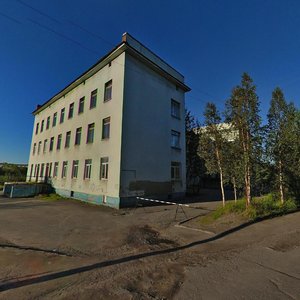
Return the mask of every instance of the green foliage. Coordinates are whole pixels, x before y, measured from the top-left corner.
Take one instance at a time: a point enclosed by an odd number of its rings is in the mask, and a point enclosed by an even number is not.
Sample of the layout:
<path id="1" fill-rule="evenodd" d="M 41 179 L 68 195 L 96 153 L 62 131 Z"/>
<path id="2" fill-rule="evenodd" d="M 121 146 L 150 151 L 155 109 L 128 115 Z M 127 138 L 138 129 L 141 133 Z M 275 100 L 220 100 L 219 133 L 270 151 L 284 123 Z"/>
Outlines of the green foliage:
<path id="1" fill-rule="evenodd" d="M 199 155 L 198 151 L 199 147 L 199 134 L 196 130 L 200 127 L 198 123 L 188 110 L 186 113 L 185 117 L 186 131 L 186 169 L 187 187 L 189 191 L 193 191 L 197 186 L 199 191 L 199 183 L 205 172 L 204 162 Z"/>
<path id="2" fill-rule="evenodd" d="M 50 193 L 52 194 L 47 194 L 39 195 L 38 198 L 42 200 L 51 201 L 57 201 L 63 199 L 63 197 L 55 193 Z"/>
<path id="3" fill-rule="evenodd" d="M 234 214 L 242 216 L 250 220 L 255 220 L 264 217 L 282 215 L 297 209 L 297 203 L 292 199 L 288 199 L 282 204 L 277 195 L 272 193 L 259 197 L 254 197 L 252 200 L 251 206 L 246 206 L 246 199 L 240 199 L 236 202 L 232 201 L 227 201 L 225 207 L 219 206 L 216 210 L 202 218 L 201 221 L 202 224 L 207 224 L 212 223 L 217 220 L 226 215 L 230 214 Z"/>
<path id="4" fill-rule="evenodd" d="M 20 181 L 25 181 L 26 179 L 27 168 L 25 167 L 19 167 L 19 166 L 15 164 L 11 164 L 5 163 L 0 167 L 0 184 L 4 184 L 2 183 L 11 181 L 13 182 Z"/>
<path id="5" fill-rule="evenodd" d="M 249 75 L 245 73 L 242 76 L 241 84 L 233 89 L 231 97 L 226 103 L 226 115 L 227 121 L 231 123 L 233 127 L 238 133 L 238 146 L 235 151 L 240 154 L 240 166 L 236 169 L 240 172 L 239 177 L 244 179 L 247 204 L 250 204 L 252 195 L 251 192 L 251 182 L 253 171 L 257 162 L 257 159 L 261 157 L 261 144 L 262 140 L 261 131 L 261 119 L 259 115 L 259 101 L 256 92 L 256 87 L 253 83 L 253 81 Z"/>

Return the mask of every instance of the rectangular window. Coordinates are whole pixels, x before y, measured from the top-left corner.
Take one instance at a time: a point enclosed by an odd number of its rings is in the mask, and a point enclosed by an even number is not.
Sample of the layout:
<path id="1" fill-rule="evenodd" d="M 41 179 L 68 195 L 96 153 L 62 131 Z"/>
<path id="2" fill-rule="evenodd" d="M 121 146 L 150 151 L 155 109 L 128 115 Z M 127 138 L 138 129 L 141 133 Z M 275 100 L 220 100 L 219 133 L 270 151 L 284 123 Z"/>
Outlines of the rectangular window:
<path id="1" fill-rule="evenodd" d="M 108 118 L 103 119 L 102 126 L 102 139 L 108 139 L 110 136 L 110 117 L 106 117 Z"/>
<path id="2" fill-rule="evenodd" d="M 56 126 L 57 118 L 57 113 L 56 111 L 53 115 L 52 127 L 55 127 Z"/>
<path id="3" fill-rule="evenodd" d="M 40 173 L 40 177 L 43 178 L 44 174 L 44 163 L 42 163 L 41 166 Z"/>
<path id="4" fill-rule="evenodd" d="M 50 116 L 48 116 L 47 119 L 46 126 L 46 130 L 48 130 L 50 126 Z"/>
<path id="5" fill-rule="evenodd" d="M 30 174 L 29 179 L 30 181 L 33 173 L 33 164 L 31 164 Z"/>
<path id="6" fill-rule="evenodd" d="M 180 103 L 172 99 L 171 102 L 171 113 L 172 117 L 174 117 L 180 119 Z"/>
<path id="7" fill-rule="evenodd" d="M 58 150 L 62 149 L 61 148 L 62 134 L 59 134 L 58 137 L 57 141 L 57 145 L 56 149 Z"/>
<path id="8" fill-rule="evenodd" d="M 70 144 L 71 135 L 71 131 L 68 131 L 66 134 L 65 144 L 65 148 L 69 148 Z"/>
<path id="9" fill-rule="evenodd" d="M 74 103 L 71 103 L 69 106 L 68 119 L 69 119 L 73 118 L 74 108 Z"/>
<path id="10" fill-rule="evenodd" d="M 78 174 L 79 162 L 79 160 L 73 160 L 72 171 L 72 178 L 77 178 Z"/>
<path id="11" fill-rule="evenodd" d="M 35 134 L 38 134 L 39 128 L 39 123 L 36 124 L 36 129 Z"/>
<path id="12" fill-rule="evenodd" d="M 76 129 L 75 141 L 75 145 L 80 145 L 81 139 L 81 133 L 82 129 L 81 127 Z"/>
<path id="13" fill-rule="evenodd" d="M 180 149 L 180 133 L 176 131 L 172 130 L 171 133 L 171 147 Z"/>
<path id="14" fill-rule="evenodd" d="M 41 128 L 40 132 L 43 132 L 44 126 L 44 120 L 42 120 L 41 124 Z"/>
<path id="15" fill-rule="evenodd" d="M 112 98 L 112 80 L 109 81 L 105 83 L 104 96 L 104 102 L 107 101 L 111 100 Z"/>
<path id="16" fill-rule="evenodd" d="M 47 142 L 47 138 L 46 140 L 45 138 L 43 148 L 43 153 L 46 153 Z"/>
<path id="17" fill-rule="evenodd" d="M 60 177 L 65 178 L 66 178 L 67 174 L 67 170 L 68 162 L 67 161 L 63 161 L 62 172 L 62 176 Z"/>
<path id="18" fill-rule="evenodd" d="M 90 109 L 94 108 L 96 107 L 97 99 L 97 89 L 91 92 L 90 105 Z"/>
<path id="19" fill-rule="evenodd" d="M 87 136 L 87 143 L 93 143 L 94 137 L 94 123 L 88 125 Z"/>
<path id="20" fill-rule="evenodd" d="M 51 177 L 52 171 L 52 161 L 49 165 L 49 177 Z"/>
<path id="21" fill-rule="evenodd" d="M 33 155 L 35 155 L 36 149 L 36 143 L 34 143 L 33 148 Z"/>
<path id="22" fill-rule="evenodd" d="M 57 177 L 58 175 L 58 170 L 59 162 L 55 162 L 54 165 L 53 177 Z"/>
<path id="23" fill-rule="evenodd" d="M 78 114 L 85 112 L 84 111 L 84 103 L 85 97 L 82 97 L 79 101 Z"/>
<path id="24" fill-rule="evenodd" d="M 41 146 L 42 142 L 40 141 L 39 140 L 38 147 L 38 154 L 40 154 L 41 148 Z"/>
<path id="25" fill-rule="evenodd" d="M 60 119 L 60 123 L 63 123 L 64 122 L 65 108 L 64 108 L 62 109 L 61 110 Z"/>
<path id="26" fill-rule="evenodd" d="M 51 137 L 50 142 L 49 151 L 53 151 L 54 143 L 54 137 Z"/>
<path id="27" fill-rule="evenodd" d="M 180 162 L 171 162 L 171 179 L 174 180 L 180 180 L 181 178 L 181 166 Z"/>
<path id="28" fill-rule="evenodd" d="M 101 157 L 100 164 L 100 179 L 103 180 L 107 180 L 108 178 L 108 174 L 109 158 L 107 157 L 103 157 L 102 159 Z"/>
<path id="29" fill-rule="evenodd" d="M 91 177 L 92 160 L 93 159 L 87 159 L 85 160 L 84 173 L 84 179 L 90 179 Z"/>

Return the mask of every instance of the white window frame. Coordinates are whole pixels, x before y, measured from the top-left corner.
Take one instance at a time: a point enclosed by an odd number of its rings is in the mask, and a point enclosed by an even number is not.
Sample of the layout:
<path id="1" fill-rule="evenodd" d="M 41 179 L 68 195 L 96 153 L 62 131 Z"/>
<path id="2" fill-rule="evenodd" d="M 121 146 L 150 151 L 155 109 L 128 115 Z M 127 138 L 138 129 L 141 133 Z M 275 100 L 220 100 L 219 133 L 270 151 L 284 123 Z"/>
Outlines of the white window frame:
<path id="1" fill-rule="evenodd" d="M 100 180 L 108 180 L 109 163 L 109 157 L 101 157 L 100 160 Z"/>
<path id="2" fill-rule="evenodd" d="M 104 92 L 104 102 L 106 102 L 112 99 L 112 80 L 109 80 L 109 81 L 105 83 Z"/>
<path id="3" fill-rule="evenodd" d="M 92 159 L 87 159 L 85 160 L 84 171 L 84 177 L 85 181 L 86 179 L 90 179 L 91 177 L 92 161 Z"/>
<path id="4" fill-rule="evenodd" d="M 171 116 L 175 118 L 180 119 L 181 117 L 181 109 L 180 102 L 177 101 L 173 99 L 171 99 Z"/>
<path id="5" fill-rule="evenodd" d="M 73 179 L 77 179 L 78 177 L 79 164 L 79 160 L 73 160 L 72 169 L 72 173 L 71 178 Z"/>
<path id="6" fill-rule="evenodd" d="M 107 117 L 102 120 L 102 140 L 109 139 L 110 137 L 110 128 L 111 118 L 109 117 Z"/>
<path id="7" fill-rule="evenodd" d="M 62 173 L 61 178 L 66 178 L 67 176 L 68 161 L 63 161 L 62 169 Z"/>
<path id="8" fill-rule="evenodd" d="M 90 101 L 90 109 L 92 109 L 96 107 L 97 105 L 97 97 L 98 89 L 96 89 L 91 92 Z"/>
<path id="9" fill-rule="evenodd" d="M 173 148 L 180 149 L 180 132 L 173 130 L 171 132 L 171 147 Z"/>
<path id="10" fill-rule="evenodd" d="M 171 164 L 171 180 L 173 181 L 177 181 L 181 180 L 181 163 L 179 162 L 172 161 Z"/>

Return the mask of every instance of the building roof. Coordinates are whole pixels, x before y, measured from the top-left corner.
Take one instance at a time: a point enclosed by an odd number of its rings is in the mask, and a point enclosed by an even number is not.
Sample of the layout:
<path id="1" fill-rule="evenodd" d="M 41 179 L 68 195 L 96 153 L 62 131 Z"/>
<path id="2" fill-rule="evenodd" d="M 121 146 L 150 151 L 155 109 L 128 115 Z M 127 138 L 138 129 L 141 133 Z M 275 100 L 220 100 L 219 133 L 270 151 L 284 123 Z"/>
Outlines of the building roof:
<path id="1" fill-rule="evenodd" d="M 124 33 L 122 37 L 122 42 L 120 43 L 114 48 L 78 77 L 73 81 L 56 94 L 43 104 L 38 106 L 33 112 L 34 116 L 40 112 L 48 106 L 56 101 L 65 95 L 86 80 L 92 76 L 109 63 L 125 51 L 126 51 L 136 58 L 148 65 L 151 68 L 172 82 L 184 91 L 187 92 L 191 90 L 184 82 L 184 78 L 182 74 L 181 74 L 163 60 L 142 44 L 131 36 L 130 34 Z"/>

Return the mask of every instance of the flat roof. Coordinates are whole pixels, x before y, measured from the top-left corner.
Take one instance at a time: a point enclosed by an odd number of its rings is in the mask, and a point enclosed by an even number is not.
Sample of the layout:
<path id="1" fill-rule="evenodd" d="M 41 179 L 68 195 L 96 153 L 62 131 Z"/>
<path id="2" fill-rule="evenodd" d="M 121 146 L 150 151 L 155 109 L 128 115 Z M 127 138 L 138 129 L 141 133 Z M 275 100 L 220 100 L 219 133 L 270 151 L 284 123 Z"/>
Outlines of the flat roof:
<path id="1" fill-rule="evenodd" d="M 122 42 L 115 47 L 88 69 L 80 75 L 51 98 L 41 105 L 37 105 L 37 107 L 32 113 L 35 115 L 45 109 L 45 108 L 59 99 L 96 73 L 106 65 L 117 57 L 126 50 L 132 55 L 143 61 L 145 63 L 149 65 L 153 69 L 165 77 L 172 81 L 186 92 L 191 90 L 188 86 L 184 84 L 184 77 L 172 67 L 146 47 L 136 40 L 130 35 L 128 33 L 124 33 L 122 37 Z M 142 48 L 136 47 L 134 43 L 138 43 Z M 148 51 L 150 53 L 149 57 Z"/>

